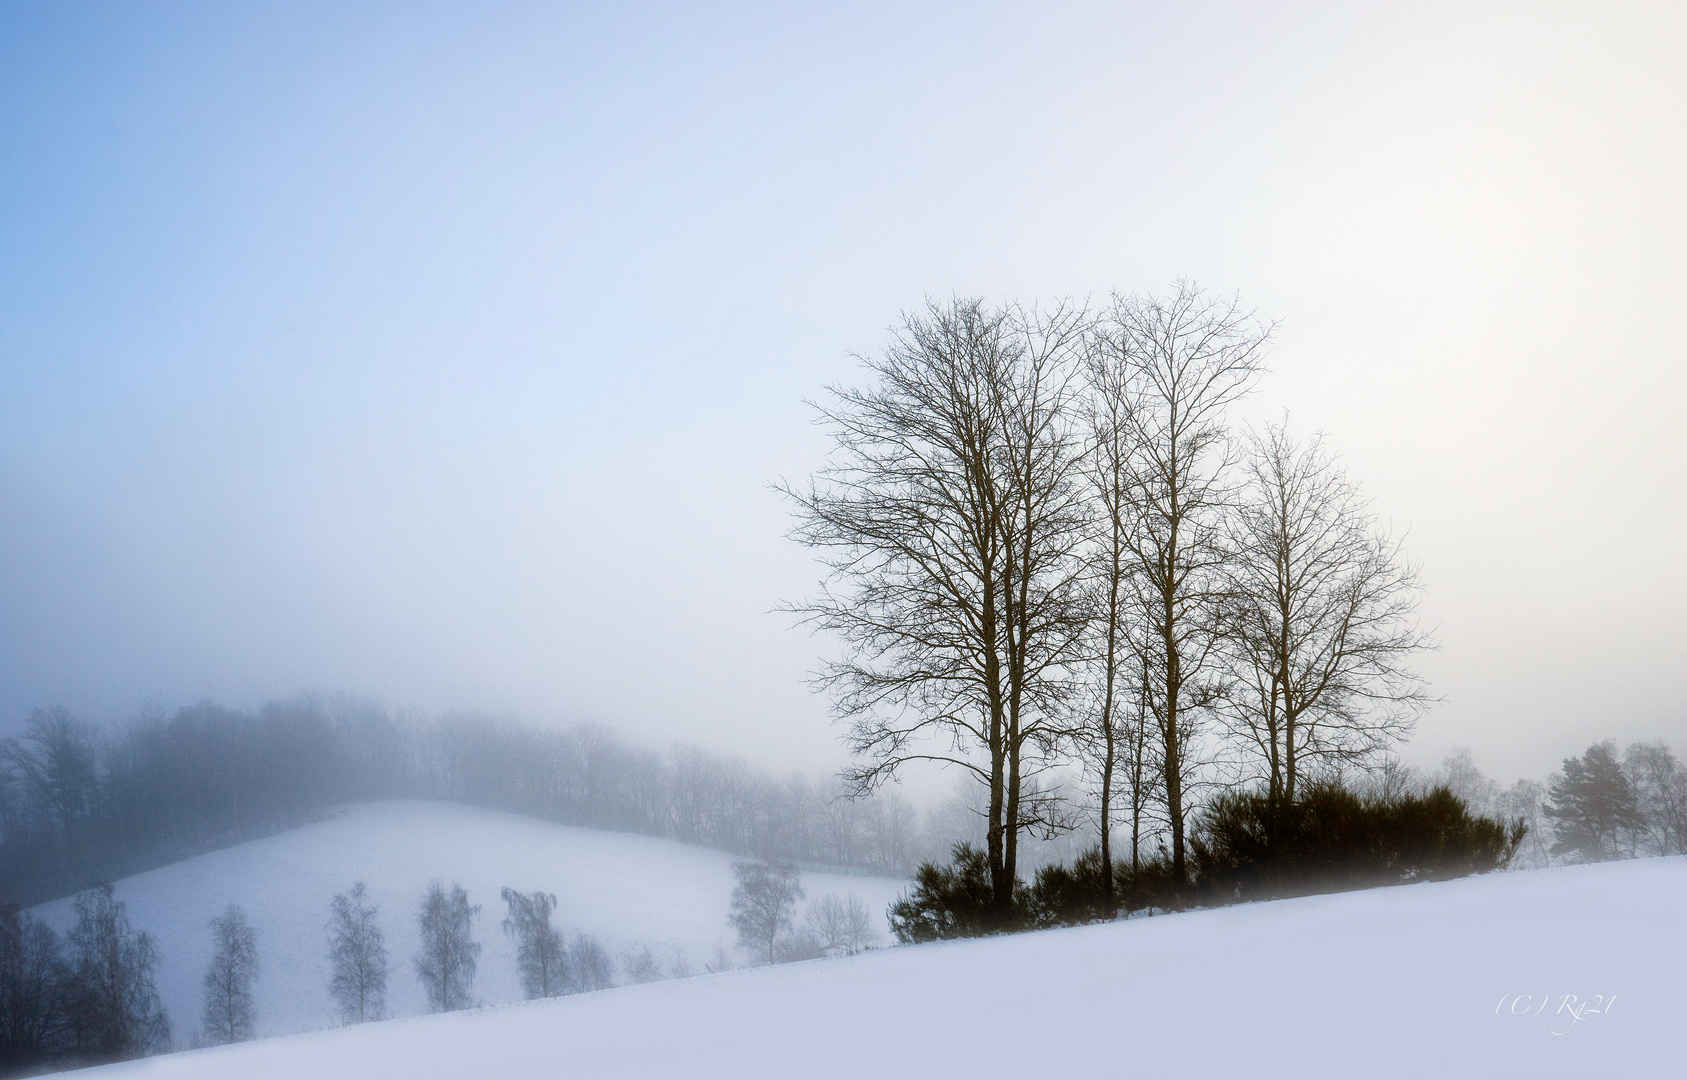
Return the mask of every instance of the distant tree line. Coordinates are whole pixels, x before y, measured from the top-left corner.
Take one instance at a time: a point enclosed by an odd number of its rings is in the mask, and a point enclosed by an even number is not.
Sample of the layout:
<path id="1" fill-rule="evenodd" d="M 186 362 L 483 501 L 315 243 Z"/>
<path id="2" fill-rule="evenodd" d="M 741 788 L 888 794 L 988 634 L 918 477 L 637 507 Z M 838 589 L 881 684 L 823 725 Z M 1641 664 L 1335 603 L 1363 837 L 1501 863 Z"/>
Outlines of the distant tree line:
<path id="1" fill-rule="evenodd" d="M 866 801 L 843 799 L 841 782 L 796 774 L 780 777 L 735 758 L 684 745 L 661 751 L 631 747 L 601 726 L 581 725 L 558 731 L 458 715 L 429 723 L 402 723 L 380 707 L 304 696 L 245 713 L 208 703 L 145 716 L 123 727 L 101 729 L 58 708 L 34 710 L 20 738 L 0 740 L 0 903 L 31 904 L 316 818 L 332 805 L 381 798 L 442 798 L 567 823 L 671 838 L 761 858 L 901 872 L 922 854 L 919 814 L 893 791 Z"/>

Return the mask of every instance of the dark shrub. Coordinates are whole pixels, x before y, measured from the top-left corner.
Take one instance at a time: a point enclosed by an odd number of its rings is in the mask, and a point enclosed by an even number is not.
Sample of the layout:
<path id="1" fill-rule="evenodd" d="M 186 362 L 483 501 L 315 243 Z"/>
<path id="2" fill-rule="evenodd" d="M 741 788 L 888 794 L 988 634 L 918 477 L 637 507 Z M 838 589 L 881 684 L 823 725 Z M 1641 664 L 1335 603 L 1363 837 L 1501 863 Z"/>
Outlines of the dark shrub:
<path id="1" fill-rule="evenodd" d="M 1030 921 L 1037 927 L 1068 925 L 1113 918 L 1114 913 L 1109 907 L 1106 891 L 1105 870 L 1102 865 L 1099 847 L 1083 852 L 1070 868 L 1062 864 L 1052 864 L 1038 870 L 1028 898 Z"/>
<path id="2" fill-rule="evenodd" d="M 993 892 L 987 854 L 964 843 L 952 847 L 952 865 L 943 867 L 931 862 L 923 863 L 915 874 L 913 891 L 895 902 L 889 909 L 889 923 L 898 941 L 904 943 L 970 937 L 1020 928 L 1027 920 L 1022 898 L 1024 890 L 1016 887 L 1016 904 L 1005 924 L 992 909 Z"/>
<path id="3" fill-rule="evenodd" d="M 1303 798 L 1274 812 L 1270 800 L 1262 793 L 1228 793 L 1211 802 L 1199 819 L 1191 847 L 1202 900 L 1217 903 L 1334 891 L 1421 880 L 1441 880 L 1502 868 L 1508 863 L 1526 831 L 1521 819 L 1508 823 L 1471 815 L 1464 803 L 1443 786 L 1420 795 L 1362 796 L 1333 783 L 1312 786 Z"/>

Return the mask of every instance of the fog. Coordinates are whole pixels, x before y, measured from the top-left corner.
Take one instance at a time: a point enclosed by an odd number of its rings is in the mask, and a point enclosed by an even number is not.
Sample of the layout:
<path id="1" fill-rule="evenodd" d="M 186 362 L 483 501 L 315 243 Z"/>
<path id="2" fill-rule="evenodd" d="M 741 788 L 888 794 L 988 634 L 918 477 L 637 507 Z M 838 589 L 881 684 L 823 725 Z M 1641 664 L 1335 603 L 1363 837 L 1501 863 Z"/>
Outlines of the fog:
<path id="1" fill-rule="evenodd" d="M 555 725 L 594 719 L 652 746 L 682 739 L 775 765 L 835 765 L 843 751 L 804 675 L 829 648 L 771 609 L 810 590 L 818 574 L 770 481 L 806 476 L 826 453 L 802 400 L 854 379 L 900 311 L 952 293 L 1022 301 L 1161 288 L 1186 275 L 1280 320 L 1270 374 L 1237 421 L 1277 417 L 1326 434 L 1424 569 L 1424 617 L 1443 647 L 1422 664 L 1442 701 L 1405 756 L 1424 764 L 1465 745 L 1489 774 L 1542 776 L 1592 741 L 1687 735 L 1687 366 L 1678 329 L 1687 313 L 1687 14 L 1678 5 L 1531 5 L 859 6 L 827 14 L 776 7 L 477 5 L 18 6 L 0 11 L 0 736 L 49 702 L 99 721 L 210 697 L 239 708 L 306 689 L 370 695 L 419 713 L 471 708 Z"/>

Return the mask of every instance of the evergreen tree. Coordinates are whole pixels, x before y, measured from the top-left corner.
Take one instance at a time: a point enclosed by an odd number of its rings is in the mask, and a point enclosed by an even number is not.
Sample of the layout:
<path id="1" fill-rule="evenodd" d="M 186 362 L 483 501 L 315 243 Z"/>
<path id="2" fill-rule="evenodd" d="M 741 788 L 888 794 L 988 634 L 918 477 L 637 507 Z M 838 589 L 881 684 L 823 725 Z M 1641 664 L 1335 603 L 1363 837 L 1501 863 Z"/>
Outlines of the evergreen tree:
<path id="1" fill-rule="evenodd" d="M 367 902 L 366 885 L 359 880 L 348 894 L 336 894 L 331 904 L 332 917 L 329 926 L 329 957 L 333 964 L 330 992 L 340 1007 L 342 1021 L 348 1024 L 380 1019 L 385 1015 L 385 997 L 388 975 L 387 954 L 384 943 L 384 933 L 376 922 L 377 907 Z"/>
<path id="2" fill-rule="evenodd" d="M 1580 759 L 1565 759 L 1561 774 L 1550 781 L 1550 797 L 1544 813 L 1555 820 L 1556 841 L 1551 850 L 1554 855 L 1567 855 L 1579 862 L 1599 861 L 1620 856 L 1619 840 L 1623 830 L 1643 829 L 1646 823 L 1638 807 L 1636 792 L 1615 757 L 1614 744 L 1609 741 L 1591 746 Z"/>
<path id="3" fill-rule="evenodd" d="M 231 1043 L 254 1038 L 256 1012 L 252 994 L 252 984 L 259 967 L 255 929 L 248 924 L 242 907 L 231 903 L 222 915 L 209 922 L 215 941 L 215 951 L 203 979 L 205 998 L 202 1020 L 207 1038 L 216 1043 Z"/>

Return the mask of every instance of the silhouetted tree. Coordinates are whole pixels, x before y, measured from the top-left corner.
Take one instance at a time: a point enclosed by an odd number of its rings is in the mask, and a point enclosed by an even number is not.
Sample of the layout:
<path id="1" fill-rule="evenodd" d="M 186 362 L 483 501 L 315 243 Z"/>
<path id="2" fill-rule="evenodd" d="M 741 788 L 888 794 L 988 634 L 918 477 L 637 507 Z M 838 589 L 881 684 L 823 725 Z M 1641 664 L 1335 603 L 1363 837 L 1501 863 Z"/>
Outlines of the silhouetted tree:
<path id="1" fill-rule="evenodd" d="M 339 1006 L 343 1023 L 349 1024 L 381 1019 L 385 1014 L 385 996 L 388 978 L 388 964 L 383 932 L 376 921 L 378 908 L 368 902 L 366 885 L 359 880 L 348 893 L 336 895 L 331 903 L 331 919 L 328 925 L 329 957 L 333 966 L 329 990 Z"/>
<path id="2" fill-rule="evenodd" d="M 800 516 L 793 538 L 826 552 L 830 574 L 819 596 L 789 609 L 845 641 L 848 655 L 825 670 L 817 682 L 833 693 L 836 712 L 851 723 L 848 741 L 858 763 L 846 773 L 857 792 L 871 791 L 910 761 L 941 760 L 965 769 L 987 790 L 986 846 L 998 910 L 1011 910 L 1020 831 L 1050 823 L 1058 807 L 1027 796 L 1027 780 L 1064 729 L 1057 721 L 1083 626 L 1078 581 L 1083 506 L 1071 385 L 1073 351 L 1084 325 L 1082 313 L 1064 305 L 1044 316 L 1014 308 L 991 311 L 978 300 L 957 300 L 908 316 L 883 357 L 865 362 L 879 380 L 871 390 L 835 390 L 836 405 L 816 410 L 833 435 L 834 456 L 805 491 L 783 486 Z"/>
<path id="3" fill-rule="evenodd" d="M 1228 546 L 1233 555 L 1225 642 L 1234 686 L 1220 712 L 1247 764 L 1245 775 L 1264 781 L 1271 806 L 1292 805 L 1306 768 L 1314 763 L 1369 764 L 1409 732 L 1428 699 L 1422 680 L 1408 667 L 1415 653 L 1430 645 L 1413 621 L 1419 587 L 1416 568 L 1403 558 L 1398 544 L 1380 532 L 1358 489 L 1316 438 L 1301 446 L 1288 435 L 1285 424 L 1273 424 L 1250 440 L 1244 463 L 1246 490 L 1229 519 Z"/>
<path id="4" fill-rule="evenodd" d="M 506 886 L 501 893 L 509 912 L 502 924 L 503 930 L 517 942 L 518 962 L 526 995 L 529 999 L 552 997 L 564 993 L 566 988 L 566 950 L 561 933 L 551 925 L 551 915 L 557 904 L 556 896 L 539 891 L 524 895 Z"/>
<path id="5" fill-rule="evenodd" d="M 729 921 L 738 930 L 740 946 L 772 963 L 776 961 L 776 944 L 782 933 L 790 927 L 795 901 L 803 896 L 797 869 L 789 864 L 771 864 L 755 862 L 734 862 L 732 868 L 737 882 L 732 894 Z"/>
<path id="6" fill-rule="evenodd" d="M 1170 297 L 1116 297 L 1093 327 L 1086 346 L 1094 393 L 1119 399 L 1109 409 L 1122 426 L 1121 513 L 1128 522 L 1121 539 L 1133 571 L 1124 616 L 1140 649 L 1143 704 L 1153 730 L 1170 838 L 1173 881 L 1181 892 L 1188 882 L 1185 848 L 1186 787 L 1197 769 L 1203 723 L 1223 689 L 1217 662 L 1232 574 L 1222 524 L 1234 497 L 1229 472 L 1234 459 L 1224 416 L 1227 407 L 1252 388 L 1271 334 L 1235 301 L 1215 300 L 1190 283 L 1181 283 Z"/>
<path id="7" fill-rule="evenodd" d="M 978 936 L 997 931 L 1015 929 L 1024 924 L 1024 897 L 1016 893 L 1016 908 L 1005 925 L 993 907 L 994 891 L 987 854 L 964 842 L 953 846 L 951 865 L 946 866 L 931 862 L 923 863 L 915 873 L 913 889 L 891 905 L 888 915 L 893 934 L 903 943 Z"/>
<path id="8" fill-rule="evenodd" d="M 79 894 L 74 902 L 77 920 L 68 937 L 71 973 L 66 994 L 66 1016 L 75 1053 L 89 1062 L 107 1062 L 128 1059 L 168 1049 L 171 1029 L 153 981 L 159 953 L 150 934 L 133 930 L 126 915 L 126 904 L 115 900 L 113 886 L 106 884 Z"/>
<path id="9" fill-rule="evenodd" d="M 1545 811 L 1554 821 L 1557 842 L 1552 847 L 1553 854 L 1566 855 L 1581 863 L 1615 858 L 1622 854 L 1619 843 L 1624 830 L 1644 829 L 1646 822 L 1640 811 L 1634 787 L 1615 758 L 1615 744 L 1609 741 L 1591 746 L 1581 758 L 1565 759 L 1560 774 L 1549 782 L 1550 799 Z"/>
<path id="10" fill-rule="evenodd" d="M 432 882 L 420 906 L 418 919 L 421 936 L 421 951 L 412 959 L 416 971 L 427 992 L 431 1009 L 438 1012 L 469 1008 L 481 945 L 473 939 L 473 923 L 480 913 L 480 905 L 470 905 L 465 891 L 454 882 L 449 894 L 438 880 Z"/>
<path id="11" fill-rule="evenodd" d="M 12 909 L 0 910 L 0 1075 L 43 1065 L 64 1051 L 66 1035 L 63 1000 L 69 973 L 56 933 L 31 915 Z"/>
<path id="12" fill-rule="evenodd" d="M 216 1043 L 230 1043 L 254 1038 L 256 1011 L 251 987 L 259 968 L 255 929 L 250 926 L 242 907 L 231 903 L 222 915 L 209 921 L 215 944 L 213 956 L 203 978 L 205 998 L 202 1019 L 207 1038 Z"/>

